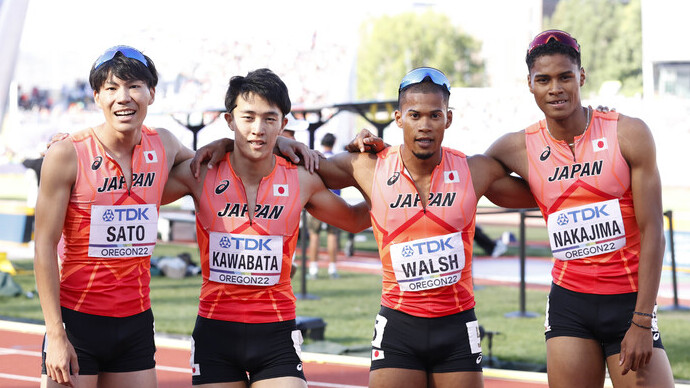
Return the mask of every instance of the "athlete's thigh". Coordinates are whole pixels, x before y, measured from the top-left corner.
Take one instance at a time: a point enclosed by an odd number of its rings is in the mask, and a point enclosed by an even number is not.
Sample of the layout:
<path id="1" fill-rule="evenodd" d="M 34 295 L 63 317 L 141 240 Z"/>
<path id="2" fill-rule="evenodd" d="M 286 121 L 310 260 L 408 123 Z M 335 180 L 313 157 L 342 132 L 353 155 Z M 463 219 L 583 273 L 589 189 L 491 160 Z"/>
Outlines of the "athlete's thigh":
<path id="1" fill-rule="evenodd" d="M 98 381 L 98 388 L 104 388 L 134 387 L 141 388 L 157 388 L 157 377 L 155 368 L 150 369 L 130 372 L 103 372 L 99 374 Z"/>
<path id="2" fill-rule="evenodd" d="M 456 387 L 479 388 L 483 388 L 483 376 L 482 372 L 450 372 L 446 373 L 432 373 L 429 379 L 429 388 L 452 388 Z"/>
<path id="3" fill-rule="evenodd" d="M 98 375 L 76 375 L 75 378 L 77 382 L 77 386 L 80 388 L 97 388 L 98 380 Z M 41 377 L 41 381 L 40 388 L 64 388 L 65 386 L 59 384 L 53 380 L 47 377 L 44 373 Z"/>
<path id="4" fill-rule="evenodd" d="M 551 338 L 546 341 L 547 349 L 547 366 L 548 380 L 550 388 L 573 387 L 602 387 L 605 379 L 605 362 L 601 346 L 594 340 L 575 337 L 560 336 Z"/>
<path id="5" fill-rule="evenodd" d="M 275 378 L 262 380 L 252 383 L 250 387 L 253 388 L 307 388 L 307 384 L 305 380 L 295 377 L 281 377 Z"/>
<path id="6" fill-rule="evenodd" d="M 422 388 L 427 387 L 427 375 L 425 371 L 421 370 L 417 370 L 396 368 L 383 368 L 370 371 L 369 380 L 369 388 Z"/>
<path id="7" fill-rule="evenodd" d="M 635 387 L 673 387 L 675 385 L 671 368 L 666 352 L 660 348 L 654 348 L 650 362 L 646 366 L 635 371 L 629 371 L 626 375 L 622 375 L 622 366 L 619 365 L 619 360 L 620 354 L 612 355 L 608 357 L 607 362 L 610 377 L 613 383 L 616 388 Z"/>

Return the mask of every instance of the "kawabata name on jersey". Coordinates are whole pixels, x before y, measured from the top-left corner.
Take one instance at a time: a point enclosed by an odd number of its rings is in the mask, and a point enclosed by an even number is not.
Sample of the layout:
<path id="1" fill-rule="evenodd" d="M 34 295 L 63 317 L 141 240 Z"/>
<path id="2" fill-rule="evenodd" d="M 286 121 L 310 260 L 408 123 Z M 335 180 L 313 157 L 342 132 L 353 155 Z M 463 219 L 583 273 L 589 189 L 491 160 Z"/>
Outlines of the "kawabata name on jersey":
<path id="1" fill-rule="evenodd" d="M 551 247 L 554 257 L 561 260 L 568 260 L 579 259 L 611 252 L 622 248 L 626 242 L 625 231 L 618 199 L 614 199 L 562 210 L 549 215 L 547 222 Z"/>
<path id="2" fill-rule="evenodd" d="M 151 255 L 156 242 L 157 234 L 158 213 L 155 205 L 150 204 L 142 205 L 113 205 L 109 206 L 95 205 L 91 207 L 91 215 L 88 253 L 90 257 L 106 257 L 110 258 L 129 257 L 141 257 Z"/>
<path id="3" fill-rule="evenodd" d="M 464 245 L 462 239 L 462 234 L 458 232 L 441 236 L 437 236 L 390 245 L 390 253 L 396 279 L 402 291 L 420 291 L 432 289 L 454 284 L 460 280 L 461 272 L 465 265 Z"/>
<path id="4" fill-rule="evenodd" d="M 215 282 L 242 285 L 269 286 L 277 284 L 280 278 L 282 266 L 282 258 L 283 240 L 282 236 L 249 235 L 211 232 L 209 236 L 209 279 Z"/>

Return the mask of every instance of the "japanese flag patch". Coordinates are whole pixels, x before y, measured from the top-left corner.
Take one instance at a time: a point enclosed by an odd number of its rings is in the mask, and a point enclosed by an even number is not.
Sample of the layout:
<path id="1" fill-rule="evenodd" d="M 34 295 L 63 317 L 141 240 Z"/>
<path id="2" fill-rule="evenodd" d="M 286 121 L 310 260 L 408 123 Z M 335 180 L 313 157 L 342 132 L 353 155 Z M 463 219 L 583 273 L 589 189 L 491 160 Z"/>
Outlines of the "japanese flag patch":
<path id="1" fill-rule="evenodd" d="M 596 152 L 603 151 L 608 149 L 607 139 L 605 138 L 599 138 L 601 139 L 596 139 L 592 140 L 592 147 L 594 152 Z"/>
<path id="2" fill-rule="evenodd" d="M 143 152 L 144 158 L 146 163 L 157 163 L 158 161 L 156 152 L 152 150 L 153 151 L 145 151 Z"/>
<path id="3" fill-rule="evenodd" d="M 273 187 L 273 195 L 276 196 L 285 197 L 289 195 L 288 186 L 287 184 L 274 184 Z"/>
<path id="4" fill-rule="evenodd" d="M 384 351 L 380 349 L 377 349 L 373 348 L 372 351 L 371 360 L 380 360 L 385 358 L 384 353 Z"/>
<path id="5" fill-rule="evenodd" d="M 455 170 L 451 170 L 447 171 L 444 171 L 444 183 L 458 183 L 459 181 L 459 175 L 457 171 Z"/>

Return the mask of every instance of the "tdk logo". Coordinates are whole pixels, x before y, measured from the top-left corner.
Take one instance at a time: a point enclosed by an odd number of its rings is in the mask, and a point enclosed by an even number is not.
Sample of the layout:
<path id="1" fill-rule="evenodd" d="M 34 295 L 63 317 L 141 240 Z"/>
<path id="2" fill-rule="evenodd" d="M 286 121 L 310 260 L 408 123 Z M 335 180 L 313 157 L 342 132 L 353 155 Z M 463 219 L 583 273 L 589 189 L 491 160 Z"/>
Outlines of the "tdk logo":
<path id="1" fill-rule="evenodd" d="M 455 248 L 450 244 L 451 236 L 446 238 L 442 238 L 438 240 L 435 240 L 420 242 L 409 244 L 403 247 L 401 253 L 403 257 L 409 257 L 416 253 L 416 254 L 420 255 L 434 253 L 444 251 L 447 249 L 451 250 Z"/>
<path id="2" fill-rule="evenodd" d="M 230 237 L 224 236 L 220 239 L 219 244 L 222 248 L 249 251 L 269 251 L 273 250 L 268 246 L 271 240 L 269 239 L 258 239 L 246 237 Z"/>
<path id="3" fill-rule="evenodd" d="M 104 212 L 102 217 L 104 221 L 109 222 L 114 221 L 129 221 L 150 220 L 147 214 L 148 208 L 138 208 L 136 209 L 109 209 Z"/>
<path id="4" fill-rule="evenodd" d="M 606 210 L 607 204 L 602 204 L 604 205 L 598 206 L 590 207 L 567 212 L 559 215 L 557 221 L 560 226 L 565 225 L 569 222 L 569 218 L 565 214 L 570 215 L 574 223 L 586 221 L 597 218 L 604 217 L 609 217 L 610 215 Z"/>

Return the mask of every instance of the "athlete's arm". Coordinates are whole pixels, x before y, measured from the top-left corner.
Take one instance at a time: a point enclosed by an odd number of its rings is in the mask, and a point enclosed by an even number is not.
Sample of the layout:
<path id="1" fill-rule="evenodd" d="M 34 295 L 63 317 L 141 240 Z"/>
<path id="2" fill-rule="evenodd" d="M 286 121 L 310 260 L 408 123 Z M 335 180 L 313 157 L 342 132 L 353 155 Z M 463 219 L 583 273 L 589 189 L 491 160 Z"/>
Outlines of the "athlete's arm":
<path id="1" fill-rule="evenodd" d="M 303 143 L 278 135 L 273 153 L 285 157 L 296 164 L 301 163 L 300 154 L 304 160 L 303 164 L 308 171 L 313 172 L 319 167 L 320 159 L 320 153 L 310 149 Z M 234 140 L 227 138 L 222 138 L 214 141 L 202 147 L 193 155 L 193 159 L 190 167 L 194 177 L 198 178 L 202 162 L 207 164 L 207 168 L 211 169 L 220 162 L 227 152 L 232 152 L 234 148 Z"/>
<path id="2" fill-rule="evenodd" d="M 622 155 L 630 166 L 632 194 L 636 218 L 640 230 L 641 242 L 638 275 L 638 292 L 635 311 L 651 315 L 654 308 L 659 286 L 665 247 L 665 241 L 663 229 L 663 212 L 661 196 L 661 183 L 656 161 L 656 151 L 652 134 L 646 124 L 641 120 L 620 115 L 618 123 L 618 138 Z M 631 324 L 621 344 L 620 362 L 623 367 L 623 375 L 629 370 L 635 371 L 649 362 L 652 355 L 652 332 Z M 651 316 L 635 315 L 631 317 L 634 322 L 644 326 L 651 326 Z"/>
<path id="3" fill-rule="evenodd" d="M 191 159 L 187 159 L 173 168 L 169 175 L 168 180 L 164 188 L 162 197 L 161 204 L 167 204 L 181 198 L 186 195 L 191 194 L 196 200 L 201 192 L 203 184 L 196 180 L 190 169 Z M 207 171 L 206 166 L 201 166 L 201 180 L 204 181 Z"/>
<path id="4" fill-rule="evenodd" d="M 326 188 L 320 178 L 317 176 L 309 174 L 304 170 L 300 168 L 300 191 L 303 201 L 305 209 L 316 218 L 331 225 L 349 232 L 356 233 L 368 228 L 371 224 L 368 204 L 363 201 L 355 205 L 350 205 L 341 197 L 336 195 Z"/>
<path id="5" fill-rule="evenodd" d="M 477 197 L 479 198 L 484 195 L 495 204 L 502 207 L 511 208 L 527 208 L 536 207 L 537 205 L 526 181 L 519 177 L 508 175 L 504 167 L 495 159 L 485 155 L 475 155 L 468 158 L 468 163 L 472 176 L 473 183 Z"/>
<path id="6" fill-rule="evenodd" d="M 45 322 L 47 342 L 46 367 L 48 377 L 63 385 L 74 386 L 74 375 L 78 374 L 79 368 L 76 354 L 66 335 L 63 325 L 60 304 L 60 285 L 58 265 L 57 248 L 61 235 L 71 194 L 72 187 L 76 180 L 77 170 L 77 154 L 70 140 L 65 140 L 53 144 L 46 154 L 42 167 L 39 191 L 36 205 L 35 248 L 34 268 L 36 283 Z M 70 367 L 73 374 L 70 376 Z"/>

